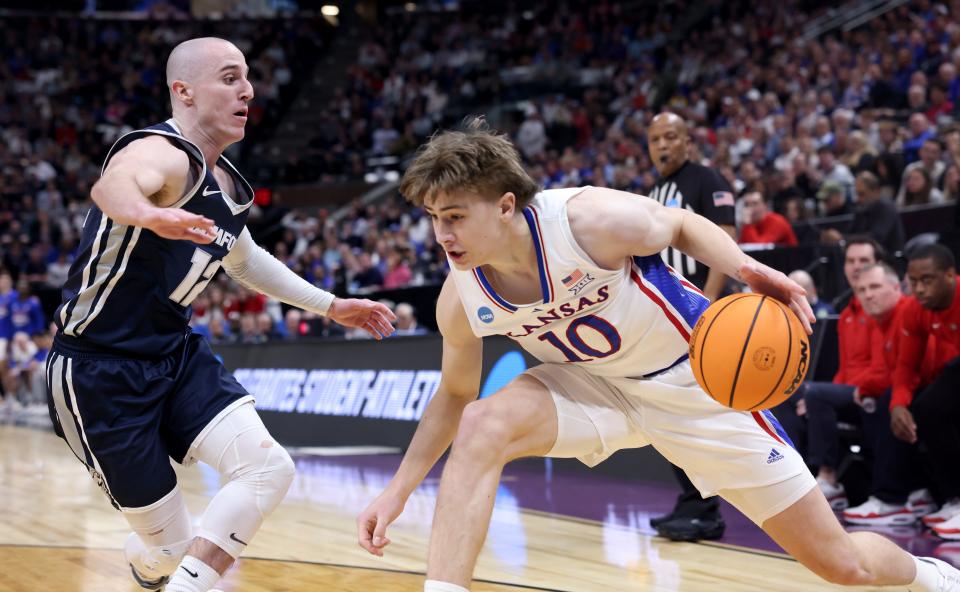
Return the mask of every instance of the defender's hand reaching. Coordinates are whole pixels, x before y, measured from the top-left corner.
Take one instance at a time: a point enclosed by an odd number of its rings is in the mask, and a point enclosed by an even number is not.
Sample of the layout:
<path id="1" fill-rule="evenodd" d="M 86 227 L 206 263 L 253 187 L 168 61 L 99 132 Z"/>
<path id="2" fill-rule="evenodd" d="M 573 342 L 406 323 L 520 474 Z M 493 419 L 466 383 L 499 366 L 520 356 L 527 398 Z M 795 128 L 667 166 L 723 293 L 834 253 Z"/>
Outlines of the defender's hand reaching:
<path id="1" fill-rule="evenodd" d="M 336 298 L 331 304 L 327 314 L 329 318 L 344 326 L 362 328 L 375 339 L 379 340 L 392 334 L 395 330 L 392 324 L 396 319 L 395 315 L 388 307 L 383 304 L 364 299 L 344 299 Z"/>

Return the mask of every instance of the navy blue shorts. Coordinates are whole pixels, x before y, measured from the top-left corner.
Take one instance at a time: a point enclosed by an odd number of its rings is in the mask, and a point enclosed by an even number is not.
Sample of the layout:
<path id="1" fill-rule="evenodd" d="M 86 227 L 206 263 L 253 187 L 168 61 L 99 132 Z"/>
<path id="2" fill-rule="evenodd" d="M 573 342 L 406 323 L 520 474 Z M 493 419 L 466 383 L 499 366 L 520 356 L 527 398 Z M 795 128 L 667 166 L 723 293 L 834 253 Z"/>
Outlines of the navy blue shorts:
<path id="1" fill-rule="evenodd" d="M 226 408 L 250 396 L 214 355 L 205 339 L 195 334 L 189 334 L 180 348 L 165 358 L 154 360 L 123 358 L 117 355 L 78 348 L 57 337 L 47 361 L 48 401 L 55 428 L 118 509 L 141 508 L 157 502 L 174 488 L 177 480 L 169 458 L 181 463 L 203 429 Z"/>

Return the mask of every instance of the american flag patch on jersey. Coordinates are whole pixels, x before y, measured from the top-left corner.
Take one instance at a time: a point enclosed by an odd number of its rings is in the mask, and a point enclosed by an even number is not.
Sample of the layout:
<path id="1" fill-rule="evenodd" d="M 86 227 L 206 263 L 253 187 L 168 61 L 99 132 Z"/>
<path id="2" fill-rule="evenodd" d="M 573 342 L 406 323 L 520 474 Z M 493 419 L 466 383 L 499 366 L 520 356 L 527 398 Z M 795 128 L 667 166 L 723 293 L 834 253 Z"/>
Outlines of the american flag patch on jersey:
<path id="1" fill-rule="evenodd" d="M 581 291 L 589 284 L 596 279 L 578 268 L 568 276 L 564 277 L 561 281 L 566 288 L 574 295 L 577 295 Z"/>
<path id="2" fill-rule="evenodd" d="M 735 206 L 735 202 L 733 194 L 731 192 L 723 191 L 713 192 L 713 197 L 714 205 L 718 207 L 723 206 Z"/>
<path id="3" fill-rule="evenodd" d="M 578 282 L 584 277 L 584 273 L 580 269 L 576 269 L 573 273 L 566 277 L 561 280 L 564 286 L 569 289 Z"/>

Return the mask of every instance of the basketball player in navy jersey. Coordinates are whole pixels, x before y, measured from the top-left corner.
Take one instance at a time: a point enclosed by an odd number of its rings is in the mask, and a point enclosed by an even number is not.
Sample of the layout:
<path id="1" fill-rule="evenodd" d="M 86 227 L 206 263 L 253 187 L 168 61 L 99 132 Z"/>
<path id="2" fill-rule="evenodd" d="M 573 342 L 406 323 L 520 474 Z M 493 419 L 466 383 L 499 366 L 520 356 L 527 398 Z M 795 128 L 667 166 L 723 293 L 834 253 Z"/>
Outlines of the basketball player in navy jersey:
<path id="1" fill-rule="evenodd" d="M 960 571 L 936 559 L 917 559 L 876 533 L 845 533 L 805 464 L 769 413 L 745 413 L 719 405 L 696 384 L 686 355 L 690 331 L 709 301 L 659 256 L 668 244 L 747 284 L 754 290 L 789 303 L 809 332 L 814 317 L 802 289 L 784 275 L 747 257 L 724 231 L 699 215 L 611 189 L 588 187 L 541 191 L 525 172 L 511 143 L 474 121 L 463 131 L 437 134 L 422 148 L 404 175 L 399 191 L 430 214 L 437 240 L 446 250 L 451 267 L 437 304 L 437 321 L 443 335 L 442 378 L 397 472 L 384 491 L 357 517 L 358 543 L 370 553 L 381 556 L 389 542 L 385 530 L 402 511 L 409 496 L 452 441 L 452 449 L 442 475 L 429 546 L 425 592 L 465 592 L 486 534 L 503 465 L 513 459 L 531 456 L 575 457 L 592 467 L 619 449 L 651 444 L 687 472 L 701 492 L 723 496 L 764 529 L 778 544 L 821 577 L 842 585 L 908 586 L 915 592 L 960 591 Z M 544 363 L 528 370 L 494 395 L 478 401 L 483 335 L 507 335 Z"/>
<path id="2" fill-rule="evenodd" d="M 108 153 L 101 177 L 92 190 L 93 205 L 85 222 L 78 256 L 71 270 L 55 320 L 58 328 L 46 369 L 54 426 L 132 528 L 124 549 L 135 579 L 143 588 L 171 592 L 207 592 L 242 552 L 264 520 L 282 500 L 294 476 L 294 462 L 266 431 L 249 395 L 215 358 L 206 340 L 189 330 L 190 304 L 221 267 L 237 282 L 293 305 L 322 314 L 346 326 L 363 328 L 377 339 L 390 334 L 393 315 L 384 305 L 364 300 L 340 299 L 309 284 L 255 244 L 244 224 L 253 198 L 251 186 L 222 154 L 227 147 L 243 138 L 248 105 L 254 94 L 243 54 L 232 43 L 211 37 L 181 42 L 169 56 L 166 72 L 174 116 L 166 122 L 122 136 Z M 200 460 L 216 468 L 227 482 L 210 502 L 195 532 L 169 459 L 186 465 Z"/>

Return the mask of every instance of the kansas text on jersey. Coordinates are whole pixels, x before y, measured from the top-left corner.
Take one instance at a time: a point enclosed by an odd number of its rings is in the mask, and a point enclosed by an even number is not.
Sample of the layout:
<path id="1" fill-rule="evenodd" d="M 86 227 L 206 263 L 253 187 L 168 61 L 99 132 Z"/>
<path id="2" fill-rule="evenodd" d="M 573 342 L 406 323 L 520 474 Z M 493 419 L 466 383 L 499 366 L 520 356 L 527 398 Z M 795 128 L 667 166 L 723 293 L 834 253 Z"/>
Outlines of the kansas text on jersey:
<path id="1" fill-rule="evenodd" d="M 62 301 L 55 318 L 59 331 L 58 338 L 69 340 L 74 346 L 98 348 L 151 357 L 166 355 L 182 343 L 191 313 L 190 304 L 212 278 L 244 227 L 253 196 L 252 188 L 227 159 L 221 156 L 218 163 L 233 179 L 235 188 L 221 188 L 206 164 L 198 147 L 180 135 L 172 120 L 124 135 L 111 147 L 103 166 L 104 170 L 112 157 L 132 141 L 152 135 L 162 135 L 188 155 L 197 181 L 173 206 L 214 220 L 216 237 L 212 244 L 200 245 L 190 241 L 165 239 L 144 228 L 117 224 L 94 205 L 86 217 L 77 259 L 73 264 L 62 292 Z M 243 194 L 237 202 L 231 197 L 230 190 Z"/>
<path id="2" fill-rule="evenodd" d="M 533 235 L 543 299 L 534 303 L 520 305 L 508 302 L 496 292 L 480 268 L 462 272 L 450 266 L 457 290 L 474 333 L 478 336 L 501 334 L 513 339 L 534 356 L 544 362 L 579 363 L 596 376 L 643 377 L 658 373 L 686 359 L 690 331 L 708 304 L 707 299 L 691 284 L 663 262 L 660 254 L 625 259 L 622 267 L 611 270 L 599 267 L 583 250 L 572 235 L 567 217 L 567 202 L 583 189 L 546 190 L 537 195 L 523 213 Z"/>

